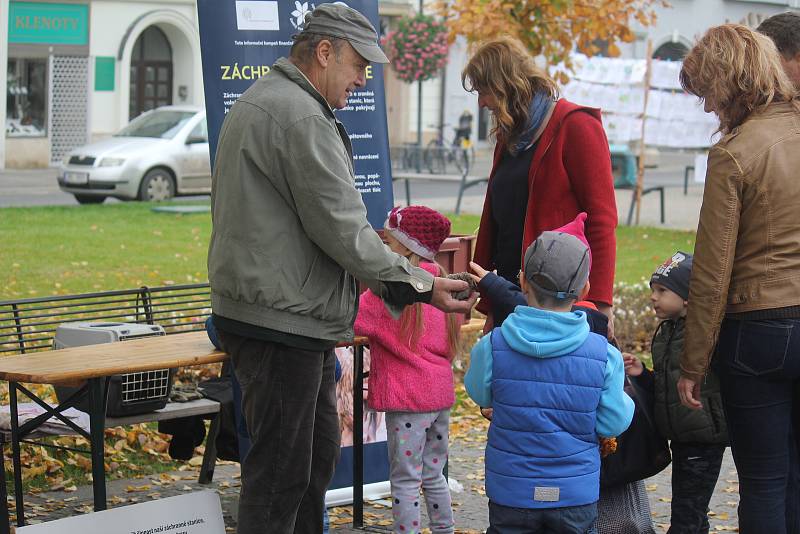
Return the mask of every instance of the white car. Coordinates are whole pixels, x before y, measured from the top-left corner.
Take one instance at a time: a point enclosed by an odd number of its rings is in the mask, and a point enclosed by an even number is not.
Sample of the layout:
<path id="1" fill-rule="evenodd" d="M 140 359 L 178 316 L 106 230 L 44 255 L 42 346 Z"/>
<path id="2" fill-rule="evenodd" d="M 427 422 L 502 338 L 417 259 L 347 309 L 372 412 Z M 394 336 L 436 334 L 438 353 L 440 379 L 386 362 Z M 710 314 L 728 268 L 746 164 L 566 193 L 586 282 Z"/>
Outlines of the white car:
<path id="1" fill-rule="evenodd" d="M 164 201 L 176 195 L 207 194 L 211 192 L 211 176 L 206 115 L 203 109 L 191 106 L 165 106 L 147 112 L 136 118 L 111 138 L 74 149 L 64 158 L 58 177 L 60 189 L 73 195 L 80 204 L 102 203 L 107 197 L 153 201 Z"/>

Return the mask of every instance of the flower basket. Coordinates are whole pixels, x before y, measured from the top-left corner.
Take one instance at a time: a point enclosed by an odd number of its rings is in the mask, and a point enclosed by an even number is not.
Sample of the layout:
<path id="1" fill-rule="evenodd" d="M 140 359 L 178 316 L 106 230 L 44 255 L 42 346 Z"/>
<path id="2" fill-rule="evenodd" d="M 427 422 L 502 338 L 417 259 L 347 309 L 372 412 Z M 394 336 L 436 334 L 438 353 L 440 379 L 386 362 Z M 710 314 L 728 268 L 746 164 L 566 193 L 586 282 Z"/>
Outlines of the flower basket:
<path id="1" fill-rule="evenodd" d="M 422 14 L 418 14 L 412 17 L 404 17 L 398 23 L 397 29 L 389 33 L 382 39 L 382 43 L 390 60 L 390 64 L 399 79 L 408 83 L 427 80 L 436 77 L 440 70 L 447 62 L 449 46 L 447 38 L 447 30 L 444 25 L 430 16 Z"/>

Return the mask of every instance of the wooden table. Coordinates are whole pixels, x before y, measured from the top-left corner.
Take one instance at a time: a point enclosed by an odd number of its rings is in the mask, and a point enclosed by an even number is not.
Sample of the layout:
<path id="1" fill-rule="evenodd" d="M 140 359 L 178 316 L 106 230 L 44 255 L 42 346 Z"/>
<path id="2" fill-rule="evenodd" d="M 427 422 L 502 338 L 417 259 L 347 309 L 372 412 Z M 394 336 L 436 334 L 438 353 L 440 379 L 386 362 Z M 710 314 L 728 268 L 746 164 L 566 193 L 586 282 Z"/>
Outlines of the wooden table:
<path id="1" fill-rule="evenodd" d="M 228 359 L 228 355 L 214 348 L 204 331 L 138 339 L 124 342 L 76 347 L 0 358 L 0 378 L 9 382 L 11 420 L 12 452 L 18 524 L 24 525 L 22 478 L 20 443 L 53 415 L 89 440 L 92 465 L 94 507 L 95 511 L 107 509 L 106 497 L 104 459 L 104 436 L 107 386 L 109 377 L 113 375 L 222 362 Z M 85 382 L 76 394 L 53 408 L 27 389 L 21 383 L 47 384 Z M 88 433 L 60 413 L 87 396 L 90 401 L 90 429 Z M 46 410 L 43 414 L 19 426 L 17 395 L 19 391 Z M 9 521 L 3 521 L 0 530 L 7 532 Z M 4 495 L 1 505 L 7 504 Z"/>
<path id="2" fill-rule="evenodd" d="M 69 348 L 0 358 L 0 380 L 9 381 L 13 466 L 18 525 L 24 524 L 20 447 L 20 442 L 53 415 L 89 440 L 92 465 L 94 511 L 106 509 L 104 454 L 105 403 L 108 378 L 113 375 L 222 362 L 228 359 L 228 355 L 214 348 L 204 331 L 145 338 L 122 342 Z M 361 397 L 363 388 L 363 349 L 370 341 L 364 337 L 357 337 L 352 341 L 338 344 L 354 347 L 353 426 L 353 523 L 356 528 L 363 527 L 363 404 Z M 20 383 L 49 383 L 86 381 L 85 385 L 75 394 L 55 407 L 51 407 Z M 90 432 L 86 432 L 61 415 L 62 411 L 73 406 L 87 394 L 90 400 Z M 17 399 L 19 391 L 44 408 L 47 412 L 19 426 L 18 422 Z M 482 330 L 483 320 L 473 319 L 461 327 L 461 332 L 476 332 Z M 8 533 L 9 522 L 0 520 L 0 534 Z M 0 495 L 0 506 L 5 506 L 7 516 L 6 495 Z"/>

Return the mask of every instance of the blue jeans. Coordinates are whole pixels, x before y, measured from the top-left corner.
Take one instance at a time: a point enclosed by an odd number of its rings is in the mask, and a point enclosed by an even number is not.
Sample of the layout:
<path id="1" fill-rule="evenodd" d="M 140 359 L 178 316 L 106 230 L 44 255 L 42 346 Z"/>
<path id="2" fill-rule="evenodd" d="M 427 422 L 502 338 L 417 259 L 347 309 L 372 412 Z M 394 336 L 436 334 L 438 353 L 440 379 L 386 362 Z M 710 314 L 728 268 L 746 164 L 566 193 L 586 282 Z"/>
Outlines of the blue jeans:
<path id="1" fill-rule="evenodd" d="M 593 528 L 593 524 L 597 516 L 597 503 L 579 506 L 545 509 L 532 509 L 508 507 L 489 501 L 489 519 L 490 525 L 485 534 L 591 534 L 597 532 Z"/>
<path id="2" fill-rule="evenodd" d="M 715 358 L 734 461 L 738 472 L 740 488 L 739 525 L 741 534 L 762 533 L 779 534 L 800 532 L 800 503 L 798 454 L 795 439 L 800 428 L 796 428 L 800 404 L 800 319 L 744 320 L 727 319 L 723 322 Z"/>

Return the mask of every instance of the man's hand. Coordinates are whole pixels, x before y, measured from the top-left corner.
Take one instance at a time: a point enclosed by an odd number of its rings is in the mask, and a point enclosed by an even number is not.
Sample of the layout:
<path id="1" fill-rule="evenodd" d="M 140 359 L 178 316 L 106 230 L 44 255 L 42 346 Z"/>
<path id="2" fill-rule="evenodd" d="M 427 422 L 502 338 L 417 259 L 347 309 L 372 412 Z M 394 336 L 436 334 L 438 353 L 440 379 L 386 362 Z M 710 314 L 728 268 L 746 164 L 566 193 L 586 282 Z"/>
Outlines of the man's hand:
<path id="1" fill-rule="evenodd" d="M 480 408 L 481 415 L 486 419 L 490 421 L 492 420 L 493 412 L 493 408 L 489 407 L 490 408 Z"/>
<path id="2" fill-rule="evenodd" d="M 610 340 L 614 339 L 614 322 L 613 307 L 607 304 L 601 303 L 595 303 L 598 310 L 602 313 L 607 316 L 608 320 L 607 329 L 607 338 Z"/>
<path id="3" fill-rule="evenodd" d="M 622 353 L 623 357 L 625 373 L 629 376 L 637 377 L 641 375 L 644 369 L 642 362 L 634 355 L 629 353 Z"/>
<path id="4" fill-rule="evenodd" d="M 700 401 L 700 383 L 694 381 L 694 380 L 681 376 L 677 384 L 678 393 L 682 404 L 690 409 L 699 410 L 703 407 Z"/>
<path id="5" fill-rule="evenodd" d="M 472 292 L 467 300 L 458 300 L 454 298 L 453 294 L 461 291 L 465 291 L 469 289 L 469 285 L 466 281 L 437 277 L 434 280 L 430 304 L 439 309 L 445 312 L 462 313 L 466 313 L 471 310 L 477 300 L 478 296 L 478 292 Z"/>

